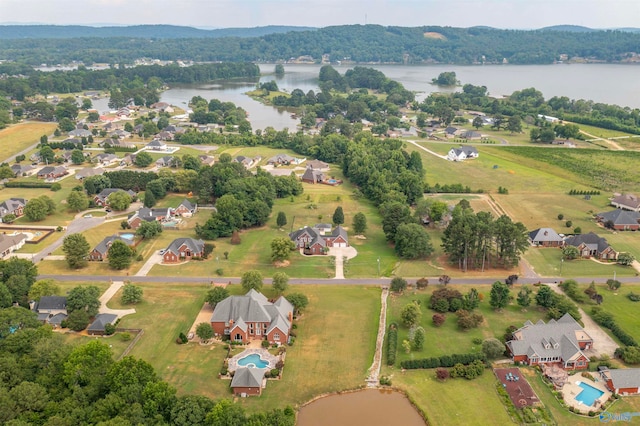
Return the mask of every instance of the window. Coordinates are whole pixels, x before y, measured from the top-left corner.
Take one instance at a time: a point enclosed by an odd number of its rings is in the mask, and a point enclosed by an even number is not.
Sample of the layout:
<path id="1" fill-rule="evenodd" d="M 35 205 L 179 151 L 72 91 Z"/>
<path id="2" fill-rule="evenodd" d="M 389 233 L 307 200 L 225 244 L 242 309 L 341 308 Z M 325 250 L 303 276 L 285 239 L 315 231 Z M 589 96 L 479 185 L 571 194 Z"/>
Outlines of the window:
<path id="1" fill-rule="evenodd" d="M 258 328 L 256 330 L 256 335 L 261 335 L 261 330 L 262 329 Z"/>
<path id="2" fill-rule="evenodd" d="M 243 339 L 242 340 L 242 335 L 238 333 L 235 336 L 234 340 L 238 341 L 242 341 Z"/>
<path id="3" fill-rule="evenodd" d="M 280 334 L 277 332 L 275 332 L 273 336 L 275 341 L 279 341 L 280 339 Z"/>

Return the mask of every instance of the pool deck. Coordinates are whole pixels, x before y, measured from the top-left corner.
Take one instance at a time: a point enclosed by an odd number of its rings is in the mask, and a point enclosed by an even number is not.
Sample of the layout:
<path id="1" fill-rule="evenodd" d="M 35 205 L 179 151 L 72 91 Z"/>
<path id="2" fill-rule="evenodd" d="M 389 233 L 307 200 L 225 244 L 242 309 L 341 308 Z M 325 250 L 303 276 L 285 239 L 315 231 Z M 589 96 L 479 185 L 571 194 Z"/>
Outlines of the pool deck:
<path id="1" fill-rule="evenodd" d="M 583 377 L 579 372 L 569 377 L 568 382 L 562 387 L 562 394 L 567 405 L 582 413 L 587 413 L 590 411 L 598 411 L 603 403 L 611 397 L 611 392 L 607 390 L 602 380 L 598 379 L 598 383 L 587 378 Z M 583 382 L 605 393 L 595 401 L 593 406 L 587 406 L 581 402 L 575 399 L 583 390 L 577 383 Z"/>
<path id="2" fill-rule="evenodd" d="M 262 348 L 249 348 L 234 356 L 228 360 L 228 371 L 233 372 L 240 368 L 237 363 L 239 360 L 249 355 L 258 354 L 262 360 L 266 361 L 270 364 L 264 369 L 269 370 L 274 369 L 276 365 L 280 358 L 271 354 L 266 350 Z"/>

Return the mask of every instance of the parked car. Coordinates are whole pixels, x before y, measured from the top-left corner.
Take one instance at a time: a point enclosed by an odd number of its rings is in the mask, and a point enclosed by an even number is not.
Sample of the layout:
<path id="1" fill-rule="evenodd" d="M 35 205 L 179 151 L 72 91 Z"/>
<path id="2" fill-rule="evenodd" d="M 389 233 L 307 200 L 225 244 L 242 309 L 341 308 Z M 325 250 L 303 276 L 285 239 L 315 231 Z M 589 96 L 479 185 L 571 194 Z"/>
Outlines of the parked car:
<path id="1" fill-rule="evenodd" d="M 91 218 L 93 217 L 92 214 L 86 214 L 82 217 L 87 218 Z"/>
<path id="2" fill-rule="evenodd" d="M 166 252 L 166 249 L 161 249 L 160 251 L 159 249 L 159 254 L 162 255 Z"/>

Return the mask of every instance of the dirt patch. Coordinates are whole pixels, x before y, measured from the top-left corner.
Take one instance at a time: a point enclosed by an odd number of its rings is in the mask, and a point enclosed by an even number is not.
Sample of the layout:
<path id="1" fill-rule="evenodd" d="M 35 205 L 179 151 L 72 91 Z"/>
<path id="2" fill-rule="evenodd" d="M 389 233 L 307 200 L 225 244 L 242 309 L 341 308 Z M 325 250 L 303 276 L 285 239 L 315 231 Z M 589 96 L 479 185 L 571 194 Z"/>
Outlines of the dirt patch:
<path id="1" fill-rule="evenodd" d="M 367 238 L 366 236 L 362 235 L 356 235 L 352 237 L 359 240 L 366 240 Z"/>
<path id="2" fill-rule="evenodd" d="M 274 262 L 274 266 L 277 268 L 280 268 L 287 267 L 290 265 L 290 261 L 289 260 L 286 260 L 282 261 L 278 261 Z"/>
<path id="3" fill-rule="evenodd" d="M 517 408 L 521 408 L 539 403 L 539 400 L 531 387 L 518 368 L 506 368 L 504 369 L 495 369 L 494 373 L 509 395 L 510 399 Z"/>
<path id="4" fill-rule="evenodd" d="M 426 32 L 422 35 L 426 38 L 436 39 L 441 40 L 447 40 L 447 39 L 443 34 L 436 32 Z"/>

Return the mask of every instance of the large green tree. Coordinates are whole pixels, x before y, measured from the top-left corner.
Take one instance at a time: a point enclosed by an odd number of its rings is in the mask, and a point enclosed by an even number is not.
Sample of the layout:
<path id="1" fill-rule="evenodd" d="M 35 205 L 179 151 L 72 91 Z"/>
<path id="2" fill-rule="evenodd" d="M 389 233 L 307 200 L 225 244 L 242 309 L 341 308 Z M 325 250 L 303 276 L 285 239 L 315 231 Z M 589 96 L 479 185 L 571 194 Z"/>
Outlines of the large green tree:
<path id="1" fill-rule="evenodd" d="M 279 237 L 272 240 L 271 245 L 271 257 L 272 261 L 277 262 L 281 262 L 285 261 L 289 259 L 292 251 L 295 250 L 296 246 L 294 242 L 290 238 L 286 237 Z"/>
<path id="2" fill-rule="evenodd" d="M 45 219 L 47 215 L 48 211 L 48 207 L 45 201 L 38 198 L 34 198 L 29 200 L 26 205 L 24 209 L 24 213 L 28 220 L 33 221 L 41 221 Z"/>
<path id="3" fill-rule="evenodd" d="M 130 266 L 132 261 L 133 251 L 127 244 L 119 240 L 115 240 L 111 245 L 108 250 L 108 263 L 111 268 L 118 270 L 126 269 Z"/>
<path id="4" fill-rule="evenodd" d="M 253 289 L 257 291 L 260 291 L 263 285 L 263 276 L 259 271 L 255 270 L 251 270 L 244 273 L 241 278 L 241 282 L 242 288 L 246 291 Z"/>
<path id="5" fill-rule="evenodd" d="M 344 224 L 344 215 L 343 210 L 341 206 L 338 206 L 335 210 L 332 217 L 333 223 L 335 225 L 340 225 Z"/>
<path id="6" fill-rule="evenodd" d="M 213 308 L 221 301 L 229 297 L 229 292 L 225 287 L 216 286 L 207 291 L 206 295 L 205 300 Z"/>
<path id="7" fill-rule="evenodd" d="M 69 208 L 78 212 L 87 209 L 89 205 L 89 201 L 87 197 L 84 192 L 76 191 L 71 191 L 67 198 L 67 204 Z"/>
<path id="8" fill-rule="evenodd" d="M 120 190 L 110 194 L 107 199 L 108 205 L 115 211 L 123 211 L 129 208 L 130 204 L 131 204 L 132 200 L 131 196 L 125 191 Z"/>
<path id="9" fill-rule="evenodd" d="M 122 288 L 122 292 L 121 301 L 124 304 L 136 304 L 141 302 L 143 297 L 143 288 L 130 283 L 126 283 Z"/>
<path id="10" fill-rule="evenodd" d="M 353 229 L 356 234 L 361 235 L 366 231 L 367 227 L 367 219 L 364 213 L 360 212 L 359 212 L 354 215 L 353 222 Z"/>
<path id="11" fill-rule="evenodd" d="M 163 230 L 160 222 L 156 221 L 143 221 L 140 225 L 136 231 L 136 235 L 141 237 L 144 239 L 150 239 L 155 237 L 161 234 Z"/>
<path id="12" fill-rule="evenodd" d="M 425 229 L 420 225 L 413 223 L 398 225 L 395 237 L 395 250 L 399 257 L 406 259 L 415 259 L 429 257 L 433 252 L 433 247 L 429 236 Z"/>
<path id="13" fill-rule="evenodd" d="M 95 286 L 78 286 L 69 291 L 67 298 L 67 308 L 70 313 L 77 310 L 83 310 L 90 316 L 94 316 L 98 314 L 101 303 L 99 299 L 100 295 L 100 290 Z"/>
<path id="14" fill-rule="evenodd" d="M 505 308 L 508 304 L 510 300 L 510 290 L 508 286 L 504 283 L 500 281 L 496 281 L 492 286 L 490 293 L 490 305 L 495 309 L 500 309 Z"/>
<path id="15" fill-rule="evenodd" d="M 273 276 L 272 281 L 272 285 L 277 294 L 282 294 L 287 290 L 289 286 L 288 282 L 289 278 L 287 274 L 283 272 L 276 272 Z"/>
<path id="16" fill-rule="evenodd" d="M 74 233 L 65 237 L 63 241 L 63 251 L 65 254 L 65 259 L 70 269 L 79 269 L 85 267 L 88 263 L 87 259 L 90 251 L 90 246 L 83 234 L 79 233 Z"/>

